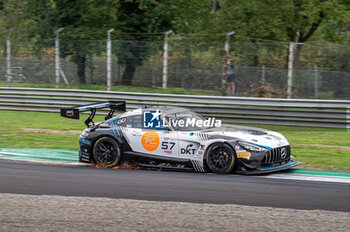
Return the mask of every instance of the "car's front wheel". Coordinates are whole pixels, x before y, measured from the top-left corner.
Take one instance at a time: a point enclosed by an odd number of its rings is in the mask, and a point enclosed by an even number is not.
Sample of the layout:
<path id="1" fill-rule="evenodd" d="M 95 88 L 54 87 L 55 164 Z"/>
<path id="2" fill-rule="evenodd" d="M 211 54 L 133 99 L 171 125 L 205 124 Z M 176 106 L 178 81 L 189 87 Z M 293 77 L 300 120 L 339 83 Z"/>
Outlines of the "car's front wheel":
<path id="1" fill-rule="evenodd" d="M 215 173 L 224 174 L 232 173 L 235 166 L 236 161 L 236 157 L 235 153 L 231 147 L 227 144 L 223 143 L 213 143 L 208 149 L 205 156 L 206 160 L 206 163 L 210 170 Z"/>
<path id="2" fill-rule="evenodd" d="M 107 167 L 111 167 L 115 166 L 119 164 L 121 160 L 121 155 L 120 148 L 117 142 L 113 139 L 109 137 L 102 137 L 95 142 L 93 149 L 93 156 L 96 163 L 97 164 L 102 165 Z"/>

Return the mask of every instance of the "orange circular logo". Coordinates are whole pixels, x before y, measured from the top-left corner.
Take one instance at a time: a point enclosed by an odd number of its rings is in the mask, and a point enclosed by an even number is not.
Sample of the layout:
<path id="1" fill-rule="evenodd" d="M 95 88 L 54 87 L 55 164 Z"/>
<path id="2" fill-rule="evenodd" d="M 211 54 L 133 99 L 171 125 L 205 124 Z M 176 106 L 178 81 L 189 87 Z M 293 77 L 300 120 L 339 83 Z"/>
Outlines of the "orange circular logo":
<path id="1" fill-rule="evenodd" d="M 151 132 L 147 132 L 144 134 L 143 135 L 141 139 L 142 146 L 148 151 L 153 151 L 157 149 L 159 145 L 159 137 L 157 133 L 152 131 Z"/>

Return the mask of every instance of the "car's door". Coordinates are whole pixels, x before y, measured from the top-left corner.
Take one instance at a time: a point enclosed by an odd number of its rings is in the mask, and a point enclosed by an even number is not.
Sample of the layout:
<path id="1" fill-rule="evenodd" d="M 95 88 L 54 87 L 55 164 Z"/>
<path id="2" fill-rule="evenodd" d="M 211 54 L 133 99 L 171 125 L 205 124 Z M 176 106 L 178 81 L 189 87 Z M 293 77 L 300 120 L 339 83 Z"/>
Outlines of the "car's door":
<path id="1" fill-rule="evenodd" d="M 195 136 L 195 132 L 191 131 L 179 131 L 177 132 L 179 144 L 179 157 L 185 159 L 192 159 L 203 154 L 203 145 L 202 148 L 197 136 Z M 200 152 L 198 151 L 201 150 Z"/>
<path id="2" fill-rule="evenodd" d="M 131 115 L 133 116 L 128 116 L 126 120 L 124 120 L 126 124 L 125 125 L 124 133 L 127 140 L 133 151 L 138 152 L 156 155 L 170 157 L 179 157 L 179 147 L 177 133 L 166 128 L 158 129 L 149 129 L 143 128 L 142 117 L 141 115 Z"/>

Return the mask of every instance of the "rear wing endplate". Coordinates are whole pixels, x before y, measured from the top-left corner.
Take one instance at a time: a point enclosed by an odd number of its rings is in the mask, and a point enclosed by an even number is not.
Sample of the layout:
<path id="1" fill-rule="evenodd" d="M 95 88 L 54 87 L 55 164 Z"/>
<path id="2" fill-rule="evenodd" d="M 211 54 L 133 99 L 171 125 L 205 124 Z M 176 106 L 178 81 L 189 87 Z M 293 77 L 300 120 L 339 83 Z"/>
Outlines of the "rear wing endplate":
<path id="1" fill-rule="evenodd" d="M 124 101 L 110 101 L 106 102 L 98 103 L 86 105 L 73 107 L 71 108 L 64 108 L 60 109 L 61 116 L 64 117 L 74 119 L 79 119 L 80 117 L 80 113 L 83 112 L 89 111 L 91 112 L 89 117 L 85 120 L 85 124 L 86 124 L 88 128 L 91 121 L 94 125 L 93 119 L 95 115 L 97 109 L 106 108 L 110 107 L 110 109 L 109 113 L 105 116 L 105 120 L 112 118 L 115 111 L 120 111 L 125 112 L 126 110 L 126 102 Z"/>

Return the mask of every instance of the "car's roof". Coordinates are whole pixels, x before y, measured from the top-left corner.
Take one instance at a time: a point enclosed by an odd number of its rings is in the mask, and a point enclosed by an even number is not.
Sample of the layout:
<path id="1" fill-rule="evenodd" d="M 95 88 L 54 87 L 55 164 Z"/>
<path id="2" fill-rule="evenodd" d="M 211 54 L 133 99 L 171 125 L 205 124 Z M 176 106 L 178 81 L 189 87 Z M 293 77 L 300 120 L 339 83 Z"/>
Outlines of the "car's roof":
<path id="1" fill-rule="evenodd" d="M 142 111 L 148 110 L 150 111 L 154 111 L 158 110 L 162 112 L 162 114 L 167 115 L 182 112 L 187 111 L 191 111 L 188 109 L 180 107 L 168 106 L 145 106 L 147 107 L 140 108 L 125 112 L 123 115 L 123 116 L 127 116 L 134 115 L 142 114 Z"/>

